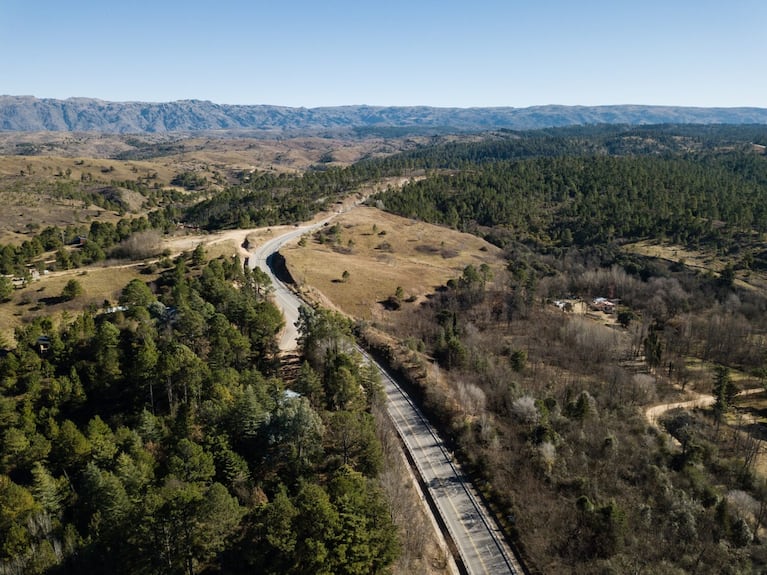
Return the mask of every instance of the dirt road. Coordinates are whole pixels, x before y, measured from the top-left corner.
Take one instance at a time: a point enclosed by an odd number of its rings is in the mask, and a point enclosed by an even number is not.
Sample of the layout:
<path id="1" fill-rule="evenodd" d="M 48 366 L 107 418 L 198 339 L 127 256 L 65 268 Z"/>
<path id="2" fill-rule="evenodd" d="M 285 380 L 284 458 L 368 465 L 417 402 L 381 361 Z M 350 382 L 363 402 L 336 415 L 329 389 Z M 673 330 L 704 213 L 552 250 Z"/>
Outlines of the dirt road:
<path id="1" fill-rule="evenodd" d="M 671 410 L 679 408 L 688 409 L 693 409 L 709 407 L 715 403 L 715 398 L 713 395 L 690 392 L 694 394 L 693 398 L 686 401 L 666 403 L 652 406 L 645 410 L 645 416 L 649 423 L 656 427 L 659 427 L 657 421 L 662 415 Z M 750 388 L 737 393 L 736 398 L 756 394 L 764 391 L 764 388 Z"/>

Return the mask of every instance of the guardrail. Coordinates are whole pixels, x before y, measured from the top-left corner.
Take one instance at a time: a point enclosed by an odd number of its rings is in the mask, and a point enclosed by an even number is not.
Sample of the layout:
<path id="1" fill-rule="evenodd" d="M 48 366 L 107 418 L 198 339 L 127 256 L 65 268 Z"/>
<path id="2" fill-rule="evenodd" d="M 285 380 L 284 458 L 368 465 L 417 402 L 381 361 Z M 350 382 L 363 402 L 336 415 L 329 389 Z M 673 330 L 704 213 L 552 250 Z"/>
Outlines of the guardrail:
<path id="1" fill-rule="evenodd" d="M 410 407 L 437 446 L 445 462 L 449 466 L 479 518 L 487 531 L 511 574 L 522 575 L 523 569 L 511 554 L 505 543 L 499 536 L 498 529 L 493 520 L 488 517 L 483 504 L 479 502 L 471 487 L 470 483 L 466 481 L 462 472 L 454 463 L 452 456 L 446 448 L 444 443 L 434 428 L 408 395 L 385 368 L 374 359 L 361 347 L 357 346 L 358 352 L 369 362 L 376 366 L 389 383 Z M 412 455 L 413 447 L 408 440 L 407 435 L 395 417 L 390 412 L 390 417 L 401 439 L 411 454 L 411 458 L 428 493 L 429 499 L 437 509 L 459 556 L 460 561 L 466 572 L 470 572 L 470 563 L 457 539 L 456 534 L 452 533 L 449 522 L 445 520 L 446 513 L 440 502 L 440 498 L 433 495 L 427 479 L 427 475 L 416 457 Z"/>

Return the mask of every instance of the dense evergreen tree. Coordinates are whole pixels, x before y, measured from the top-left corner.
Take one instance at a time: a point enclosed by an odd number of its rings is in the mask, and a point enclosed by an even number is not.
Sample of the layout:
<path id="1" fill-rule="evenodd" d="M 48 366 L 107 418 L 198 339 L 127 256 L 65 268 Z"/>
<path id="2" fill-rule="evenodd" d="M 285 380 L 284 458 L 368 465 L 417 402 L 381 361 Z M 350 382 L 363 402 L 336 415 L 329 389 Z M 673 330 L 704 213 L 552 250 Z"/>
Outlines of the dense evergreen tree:
<path id="1" fill-rule="evenodd" d="M 595 157 L 562 157 L 513 161 L 493 161 L 457 174 L 435 175 L 407 186 L 400 192 L 383 193 L 374 198 L 390 210 L 403 215 L 468 230 L 480 230 L 489 238 L 502 242 L 509 232 L 543 242 L 557 241 L 563 245 L 607 242 L 621 238 L 669 237 L 685 243 L 710 241 L 738 231 L 767 231 L 767 215 L 763 201 L 767 192 L 767 161 L 749 157 L 747 170 L 726 154 L 712 154 L 703 158 Z M 713 225 L 723 220 L 725 227 Z"/>
<path id="2" fill-rule="evenodd" d="M 283 323 L 280 313 L 268 299 L 268 279 L 244 270 L 239 261 L 213 260 L 196 268 L 181 260 L 157 281 L 158 296 L 138 279 L 124 287 L 119 303 L 130 308 L 123 313 L 82 314 L 57 329 L 49 319 L 39 319 L 15 330 L 17 348 L 0 359 L 0 566 L 16 565 L 21 572 L 40 573 L 58 566 L 73 572 L 193 574 L 227 565 L 228 572 L 247 572 L 241 557 L 269 572 L 345 572 L 334 551 L 342 540 L 365 542 L 366 548 L 354 547 L 368 572 L 382 572 L 395 556 L 396 544 L 373 548 L 369 522 L 345 518 L 327 494 L 330 471 L 344 462 L 327 465 L 325 450 L 347 454 L 341 458 L 373 477 L 380 466 L 380 450 L 369 413 L 355 412 L 345 446 L 335 446 L 341 432 L 327 433 L 324 380 L 307 364 L 303 378 L 307 398 L 286 392 L 284 383 L 274 377 L 275 337 Z M 341 407 L 366 408 L 355 357 L 343 355 L 347 399 L 338 402 L 334 416 L 342 417 Z M 305 337 L 324 350 L 323 341 L 338 328 L 345 353 L 350 353 L 350 325 L 321 311 L 316 333 L 304 331 Z M 238 543 L 256 521 L 255 546 L 245 554 Z M 370 485 L 370 508 L 385 515 L 385 502 Z M 36 345 L 42 335 L 50 341 L 48 352 L 40 353 Z M 116 233 L 110 226 L 97 226 L 94 233 L 107 236 Z M 385 541 L 389 535 L 379 534 L 372 539 Z"/>
<path id="3" fill-rule="evenodd" d="M 745 270 L 767 266 L 760 239 L 767 228 L 767 163 L 750 143 L 767 143 L 763 127 L 585 127 L 531 133 L 501 131 L 483 138 L 416 147 L 404 154 L 296 175 L 251 174 L 183 212 L 183 218 L 209 229 L 299 222 L 360 186 L 390 175 L 415 176 L 402 190 L 382 192 L 371 200 L 391 211 L 479 234 L 506 248 L 508 266 L 493 282 L 488 267 L 469 265 L 421 307 L 407 335 L 440 364 L 440 385 L 422 388 L 423 406 L 449 430 L 452 442 L 504 510 L 514 508 L 515 499 L 535 500 L 538 516 L 519 514 L 519 525 L 558 525 L 546 542 L 546 561 L 573 572 L 683 571 L 746 572 L 763 564 L 758 538 L 764 499 L 749 468 L 749 441 L 706 437 L 699 415 L 673 416 L 664 424 L 681 443 L 681 454 L 665 448 L 637 412 L 669 381 L 684 377 L 689 355 L 717 362 L 714 412 L 723 423 L 736 393 L 727 369 L 759 374 L 764 367 L 764 301 L 739 287 Z M 284 320 L 269 299 L 269 277 L 234 258 L 208 259 L 201 245 L 190 258 L 180 257 L 150 285 L 135 279 L 122 290 L 119 313 L 84 312 L 68 323 L 35 318 L 15 330 L 16 348 L 0 358 L 0 570 L 30 573 L 80 572 L 121 573 L 385 573 L 397 553 L 397 534 L 375 478 L 383 463 L 373 423 L 382 400 L 379 378 L 355 350 L 351 321 L 328 310 L 303 308 L 299 321 L 304 360 L 291 391 L 278 377 L 276 340 Z M 165 205 L 145 216 L 44 230 L 17 246 L 0 246 L 0 273 L 23 277 L 29 264 L 49 250 L 61 269 L 104 259 L 138 231 L 173 229 L 183 210 Z M 621 241 L 656 237 L 691 246 L 705 244 L 736 259 L 717 274 L 696 276 L 681 263 L 672 267 L 618 252 Z M 609 328 L 545 313 L 537 303 L 557 294 L 612 291 L 621 298 L 623 327 Z M 620 361 L 643 357 L 654 373 L 630 373 Z M 755 499 L 749 511 L 736 516 L 733 502 L 749 500 L 735 490 Z M 177 184 L 207 185 L 195 175 L 181 174 Z M 334 242 L 340 228 L 330 225 L 323 237 Z M 504 327 L 503 336 L 489 339 L 494 323 Z M 412 353 L 422 378 L 422 357 Z"/>

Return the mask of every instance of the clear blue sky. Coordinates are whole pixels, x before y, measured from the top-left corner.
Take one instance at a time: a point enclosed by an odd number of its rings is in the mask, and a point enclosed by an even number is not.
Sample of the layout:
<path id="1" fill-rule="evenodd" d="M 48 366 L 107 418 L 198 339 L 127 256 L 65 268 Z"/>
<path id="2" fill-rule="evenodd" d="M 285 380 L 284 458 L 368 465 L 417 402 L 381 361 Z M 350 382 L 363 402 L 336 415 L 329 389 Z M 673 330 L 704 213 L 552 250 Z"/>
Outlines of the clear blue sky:
<path id="1" fill-rule="evenodd" d="M 162 101 L 200 99 L 229 104 L 268 104 L 311 107 L 348 104 L 445 106 L 449 107 L 628 104 L 767 107 L 767 0 L 387 0 L 328 0 L 176 1 L 0 0 L 0 94 L 61 98 L 81 96 L 117 101 Z"/>

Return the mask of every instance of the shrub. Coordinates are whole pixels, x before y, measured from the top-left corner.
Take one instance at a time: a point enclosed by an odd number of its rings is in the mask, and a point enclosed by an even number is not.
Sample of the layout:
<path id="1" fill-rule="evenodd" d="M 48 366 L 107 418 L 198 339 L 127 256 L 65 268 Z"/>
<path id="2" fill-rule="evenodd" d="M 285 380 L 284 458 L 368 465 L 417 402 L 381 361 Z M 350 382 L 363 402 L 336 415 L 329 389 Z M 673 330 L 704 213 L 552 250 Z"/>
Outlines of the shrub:
<path id="1" fill-rule="evenodd" d="M 78 281 L 74 279 L 70 279 L 64 287 L 62 291 L 61 296 L 65 301 L 70 301 L 81 295 L 82 295 L 83 289 L 81 285 Z"/>

